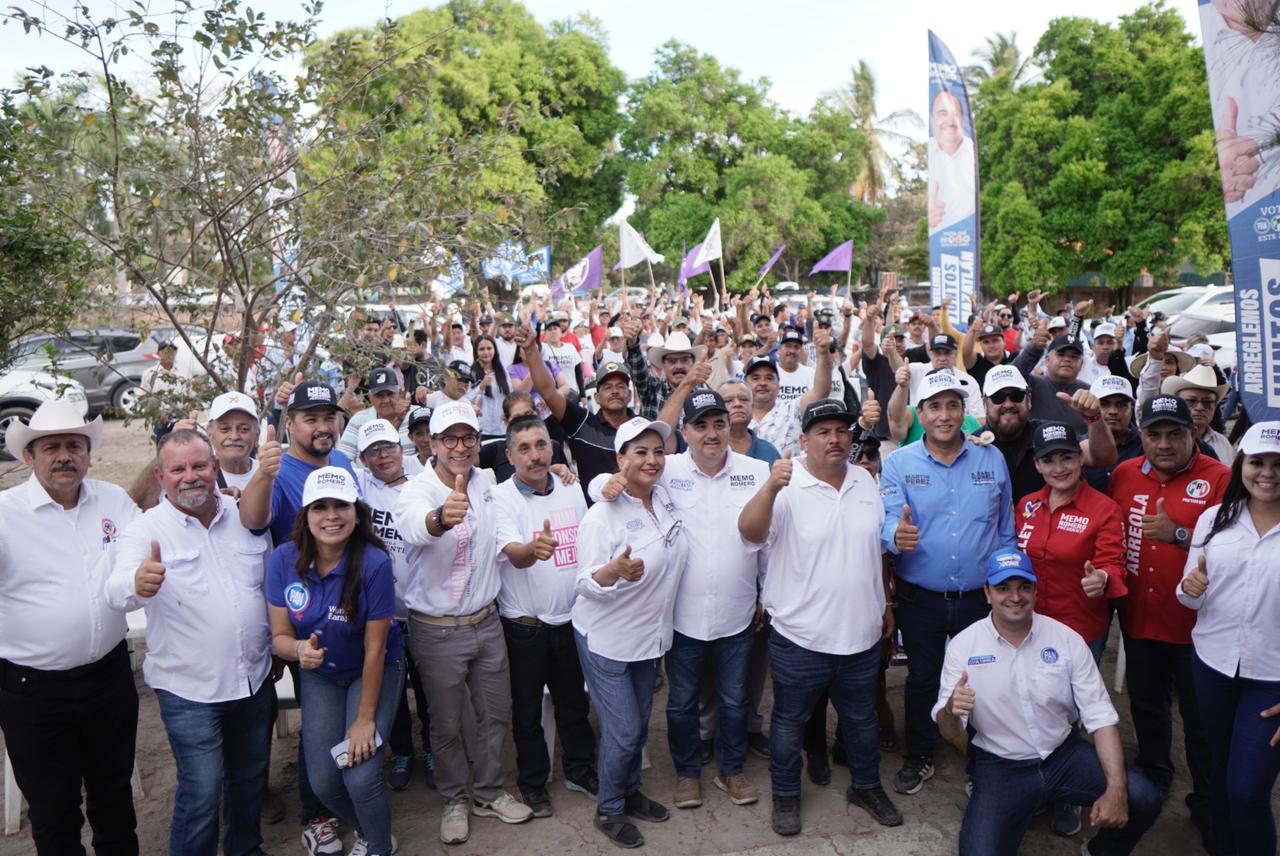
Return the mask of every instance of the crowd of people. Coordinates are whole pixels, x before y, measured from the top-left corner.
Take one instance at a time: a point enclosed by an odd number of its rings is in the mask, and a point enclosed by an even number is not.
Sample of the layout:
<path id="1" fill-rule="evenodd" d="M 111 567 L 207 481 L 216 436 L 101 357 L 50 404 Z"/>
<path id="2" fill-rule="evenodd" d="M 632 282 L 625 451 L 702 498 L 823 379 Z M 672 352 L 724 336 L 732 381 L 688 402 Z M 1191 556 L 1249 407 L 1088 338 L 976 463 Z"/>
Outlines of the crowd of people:
<path id="1" fill-rule="evenodd" d="M 703 805 L 703 766 L 733 805 L 753 805 L 767 784 L 776 834 L 801 833 L 801 776 L 827 786 L 833 760 L 849 767 L 848 801 L 885 827 L 904 824 L 903 803 L 926 789 L 942 739 L 967 753 L 961 854 L 1016 854 L 1033 815 L 1051 810 L 1053 832 L 1069 838 L 1092 826 L 1083 854 L 1131 853 L 1161 812 L 1182 801 L 1205 849 L 1216 856 L 1277 852 L 1271 804 L 1280 758 L 1280 422 L 1249 423 L 1207 344 L 1175 348 L 1160 321 L 1135 308 L 1116 318 L 1084 301 L 1045 314 L 1040 293 L 969 307 L 960 331 L 947 304 L 916 312 L 890 292 L 865 303 L 779 300 L 765 294 L 669 297 L 654 290 L 647 300 L 532 302 L 505 316 L 481 305 L 402 332 L 395 318 L 361 318 L 353 340 L 370 365 L 306 369 L 290 322 L 254 359 L 245 384 L 157 426 L 154 461 L 131 492 L 88 476 L 103 430 L 63 401 L 48 402 L 5 440 L 32 475 L 0 496 L 0 719 L 40 856 L 81 855 L 82 800 L 99 856 L 139 853 L 131 789 L 139 706 L 125 640 L 127 611 L 146 613 L 144 680 L 154 692 L 178 773 L 168 848 L 176 856 L 264 854 L 261 822 L 284 816 L 267 781 L 279 679 L 289 673 L 302 715 L 297 759 L 300 841 L 306 853 L 387 856 L 400 850 L 388 795 L 420 777 L 441 796 L 440 842 L 467 842 L 473 817 L 517 824 L 578 808 L 546 787 L 554 765 L 543 732 L 544 694 L 553 706 L 565 789 L 591 799 L 600 836 L 625 849 L 644 845 L 641 827 Z M 674 790 L 657 800 L 642 776 L 652 704 L 662 682 Z M 1099 670 L 1117 612 L 1136 755 L 1126 760 L 1119 717 Z M 884 678 L 900 644 L 907 669 L 900 736 Z M 1175 788 L 1173 700 L 1178 704 L 1191 790 Z M 514 789 L 504 781 L 501 756 L 509 731 L 517 751 Z M 748 752 L 768 759 L 767 783 L 745 774 Z M 880 754 L 900 751 L 903 761 L 886 788 Z"/>

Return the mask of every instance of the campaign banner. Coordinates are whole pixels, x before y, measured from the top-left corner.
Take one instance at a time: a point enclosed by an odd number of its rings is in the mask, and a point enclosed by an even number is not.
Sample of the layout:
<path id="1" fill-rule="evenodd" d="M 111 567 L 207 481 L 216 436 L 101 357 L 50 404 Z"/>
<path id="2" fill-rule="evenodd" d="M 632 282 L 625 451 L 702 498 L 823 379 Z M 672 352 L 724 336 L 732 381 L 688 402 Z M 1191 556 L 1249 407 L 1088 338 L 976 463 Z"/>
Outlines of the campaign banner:
<path id="1" fill-rule="evenodd" d="M 979 248 L 978 169 L 972 113 L 961 69 L 944 43 L 930 30 L 928 34 L 929 57 L 928 226 L 932 302 L 936 305 L 950 297 L 953 322 L 963 320 L 976 290 L 980 264 Z"/>
<path id="2" fill-rule="evenodd" d="M 1248 415 L 1254 422 L 1280 419 L 1280 143 L 1280 80 L 1275 59 L 1280 55 L 1280 8 L 1274 0 L 1200 0 L 1199 7 L 1209 90 L 1232 254 L 1236 323 L 1237 385 Z"/>

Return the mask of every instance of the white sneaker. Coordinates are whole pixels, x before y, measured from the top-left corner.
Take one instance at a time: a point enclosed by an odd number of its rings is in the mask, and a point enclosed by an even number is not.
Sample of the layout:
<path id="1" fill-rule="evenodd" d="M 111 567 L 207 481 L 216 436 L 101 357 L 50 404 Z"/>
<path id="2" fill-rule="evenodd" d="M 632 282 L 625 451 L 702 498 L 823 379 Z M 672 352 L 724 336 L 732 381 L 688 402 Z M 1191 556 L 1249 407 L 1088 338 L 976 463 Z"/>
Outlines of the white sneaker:
<path id="1" fill-rule="evenodd" d="M 504 792 L 500 797 L 491 802 L 486 802 L 474 797 L 471 810 L 476 816 L 489 816 L 496 817 L 505 823 L 512 824 L 522 823 L 529 820 L 533 815 L 532 809 L 508 794 Z"/>
<path id="2" fill-rule="evenodd" d="M 447 804 L 441 818 L 440 837 L 441 841 L 447 845 L 465 843 L 469 836 L 469 825 L 468 804 L 464 799 Z"/>
<path id="3" fill-rule="evenodd" d="M 336 832 L 336 823 L 333 819 L 325 818 L 318 818 L 308 821 L 303 828 L 301 835 L 301 842 L 308 856 L 342 856 L 343 850 L 342 843 Z"/>
<path id="4" fill-rule="evenodd" d="M 352 848 L 349 852 L 347 856 L 371 856 L 368 840 L 358 836 Z M 388 856 L 395 856 L 398 852 L 398 842 L 393 834 L 391 838 L 391 850 Z M 372 856 L 378 856 L 378 854 L 372 854 Z"/>

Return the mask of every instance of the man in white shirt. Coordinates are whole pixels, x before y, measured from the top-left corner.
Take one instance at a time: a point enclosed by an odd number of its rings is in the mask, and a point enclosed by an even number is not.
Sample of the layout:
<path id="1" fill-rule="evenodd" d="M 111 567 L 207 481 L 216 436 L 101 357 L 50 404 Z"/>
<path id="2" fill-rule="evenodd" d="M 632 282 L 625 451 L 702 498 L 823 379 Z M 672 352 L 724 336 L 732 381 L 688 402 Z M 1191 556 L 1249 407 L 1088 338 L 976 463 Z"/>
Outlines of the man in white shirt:
<path id="1" fill-rule="evenodd" d="M 389 368 L 381 367 L 371 371 L 368 377 L 368 396 L 372 406 L 363 409 L 351 416 L 337 445 L 338 450 L 355 462 L 359 462 L 358 451 L 358 439 L 361 428 L 373 420 L 380 419 L 389 423 L 398 430 L 401 443 L 406 453 L 412 455 L 415 450 L 414 444 L 408 433 L 408 416 L 414 407 L 404 390 L 402 377 Z"/>
<path id="2" fill-rule="evenodd" d="M 566 788 L 593 797 L 597 794 L 595 735 L 589 722 L 589 706 L 571 623 L 571 611 L 578 568 L 577 529 L 587 509 L 583 493 L 576 485 L 570 486 L 550 471 L 553 447 L 545 422 L 531 414 L 512 419 L 507 430 L 506 455 L 516 472 L 492 490 L 497 522 L 498 565 L 501 578 L 498 600 L 511 674 L 513 735 L 517 753 L 518 784 L 524 801 L 538 818 L 552 815 L 552 804 L 545 785 L 552 770 L 542 723 L 544 689 L 550 693 L 561 747 Z"/>
<path id="3" fill-rule="evenodd" d="M 38 854 L 81 854 L 82 788 L 91 810 L 90 821 L 97 853 L 136 856 L 139 852 L 130 779 L 134 765 L 138 704 L 127 647 L 125 617 L 107 604 L 103 591 L 118 533 L 140 513 L 134 501 L 118 486 L 85 477 L 101 439 L 101 417 L 86 424 L 73 403 L 62 399 L 41 404 L 26 426 L 17 421 L 6 431 L 6 450 L 33 470 L 28 481 L 0 493 L 0 657 L 0 725 L 17 783 L 28 803 L 33 838 Z"/>
<path id="4" fill-rule="evenodd" d="M 518 346 L 514 339 L 516 328 L 516 322 L 509 316 L 503 315 L 499 317 L 498 336 L 495 341 L 499 360 L 505 369 L 509 369 L 513 362 Z"/>
<path id="5" fill-rule="evenodd" d="M 449 326 L 449 344 L 445 351 L 444 356 L 446 362 L 462 361 L 469 366 L 474 363 L 474 355 L 473 346 L 468 338 L 464 327 L 461 321 L 455 320 Z"/>
<path id="6" fill-rule="evenodd" d="M 781 453 L 798 450 L 801 411 L 811 403 L 821 399 L 817 389 L 829 389 L 835 357 L 828 351 L 829 333 L 819 332 L 816 337 L 819 345 L 817 366 L 813 386 L 797 400 L 786 402 L 779 399 L 780 375 L 778 364 L 767 356 L 757 356 L 748 362 L 744 371 L 747 385 L 752 392 L 752 420 L 748 428 L 758 436 L 770 443 Z"/>
<path id="7" fill-rule="evenodd" d="M 438 788 L 445 801 L 440 836 L 445 845 L 464 843 L 469 836 L 468 812 L 517 824 L 532 817 L 531 809 L 503 791 L 501 754 L 511 713 L 511 694 L 507 650 L 495 601 L 501 583 L 496 561 L 497 515 L 489 479 L 475 467 L 479 454 L 479 423 L 470 404 L 454 401 L 434 409 L 430 423 L 434 455 L 431 468 L 408 482 L 394 511 L 397 527 L 409 547 L 410 576 L 404 597 L 410 618 L 409 648 L 426 689 L 431 717 L 431 740 Z M 478 718 L 470 765 L 462 741 L 462 720 L 468 696 Z M 467 794 L 467 780 L 472 780 L 471 796 Z"/>
<path id="8" fill-rule="evenodd" d="M 974 143 L 964 130 L 965 119 L 959 100 L 944 88 L 935 98 L 931 107 L 930 122 L 931 135 L 928 145 L 929 196 L 928 203 L 928 230 L 930 234 L 959 222 L 975 213 L 976 196 L 975 191 L 976 176 Z"/>
<path id="9" fill-rule="evenodd" d="M 973 792 L 964 815 L 959 841 L 960 853 L 1016 854 L 1033 813 L 1043 802 L 1062 802 L 1091 807 L 1091 822 L 1100 832 L 1081 849 L 1085 854 L 1129 854 L 1160 813 L 1162 795 L 1140 772 L 1125 766 L 1116 713 L 1085 639 L 1058 620 L 1034 613 L 1037 580 L 1028 556 L 1014 549 L 1000 549 L 988 558 L 985 592 L 992 609 L 988 618 L 975 622 L 954 637 L 947 648 L 938 698 L 931 712 L 944 739 L 955 741 L 972 729 L 970 752 Z M 1093 746 L 1079 737 L 1077 722 L 1093 735 Z"/>
<path id="10" fill-rule="evenodd" d="M 575 377 L 575 370 L 582 362 L 582 357 L 574 346 L 562 341 L 563 330 L 561 324 L 554 319 L 544 328 L 541 352 L 544 360 L 559 367 L 561 376 L 567 379 Z M 573 385 L 578 386 L 575 380 Z"/>
<path id="11" fill-rule="evenodd" d="M 1116 336 L 1116 326 L 1109 322 L 1104 322 L 1093 328 L 1090 348 L 1084 353 L 1083 364 L 1076 380 L 1091 385 L 1098 379 L 1112 374 L 1109 364 L 1118 343 Z"/>
<path id="12" fill-rule="evenodd" d="M 271 655 L 269 625 L 262 588 L 269 545 L 266 535 L 255 535 L 241 524 L 235 502 L 218 491 L 216 458 L 208 441 L 192 429 L 177 429 L 159 440 L 154 473 L 163 491 L 162 502 L 133 521 L 123 532 L 106 588 L 107 603 L 122 612 L 143 608 L 147 614 L 145 680 L 155 691 L 176 765 L 178 783 L 169 835 L 170 853 L 217 856 L 221 798 L 225 789 L 223 853 L 229 856 L 250 856 L 261 852 L 260 817 L 266 784 L 271 734 Z"/>
<path id="13" fill-rule="evenodd" d="M 233 488 L 238 492 L 243 491 L 258 468 L 258 462 L 254 455 L 259 441 L 259 421 L 257 411 L 252 400 L 243 393 L 233 391 L 222 394 L 215 398 L 210 407 L 208 424 L 206 429 L 217 460 L 219 486 Z"/>
<path id="14" fill-rule="evenodd" d="M 838 713 L 852 780 L 846 795 L 849 802 L 866 810 L 883 826 L 900 826 L 903 817 L 881 786 L 875 696 L 882 640 L 894 632 L 878 533 L 885 514 L 874 479 L 863 468 L 848 464 L 854 418 L 840 401 L 825 400 L 809 405 L 803 414 L 800 467 L 794 466 L 789 454 L 774 464 L 770 476 L 743 509 L 737 529 L 747 542 L 769 550 L 769 565 L 761 600 L 773 623 L 769 646 L 774 689 L 770 744 L 774 831 L 783 836 L 800 833 L 800 773 L 803 730 L 822 691 L 827 690 Z"/>

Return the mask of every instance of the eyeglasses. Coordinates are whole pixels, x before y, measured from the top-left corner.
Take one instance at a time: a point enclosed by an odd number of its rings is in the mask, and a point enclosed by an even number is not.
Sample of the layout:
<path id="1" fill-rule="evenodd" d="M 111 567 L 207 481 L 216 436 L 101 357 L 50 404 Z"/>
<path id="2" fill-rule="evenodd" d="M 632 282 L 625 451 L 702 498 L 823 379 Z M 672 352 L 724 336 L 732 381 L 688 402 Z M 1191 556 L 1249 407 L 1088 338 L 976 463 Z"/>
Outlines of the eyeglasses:
<path id="1" fill-rule="evenodd" d="M 864 447 L 859 454 L 858 459 L 860 461 L 864 460 L 869 461 L 879 460 L 880 456 L 880 450 L 877 448 L 866 448 Z"/>
<path id="2" fill-rule="evenodd" d="M 460 442 L 465 449 L 472 449 L 479 443 L 479 435 L 474 433 L 469 433 L 464 435 L 443 435 L 438 438 L 439 442 L 447 449 L 452 450 L 457 448 Z"/>
<path id="3" fill-rule="evenodd" d="M 1196 408 L 1213 409 L 1217 403 L 1216 397 L 1205 397 L 1201 398 L 1195 397 L 1184 397 L 1182 400 L 1187 404 L 1189 408 Z"/>
<path id="4" fill-rule="evenodd" d="M 367 448 L 364 453 L 367 457 L 374 458 L 393 454 L 400 445 L 397 443 L 386 442 L 376 444 Z"/>
<path id="5" fill-rule="evenodd" d="M 1010 401 L 1014 403 L 1022 403 L 1026 397 L 1026 392 L 1022 390 L 1000 390 L 989 396 L 990 400 L 997 405 Z"/>
<path id="6" fill-rule="evenodd" d="M 665 355 L 663 359 L 664 364 L 675 365 L 692 365 L 695 361 L 693 356 L 688 354 L 680 354 L 678 355 Z"/>

